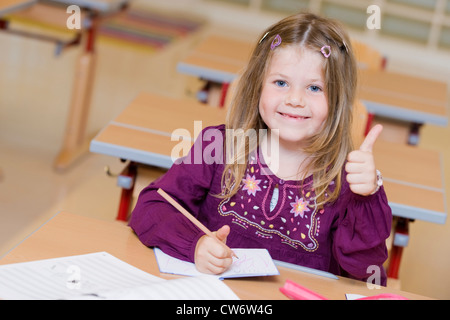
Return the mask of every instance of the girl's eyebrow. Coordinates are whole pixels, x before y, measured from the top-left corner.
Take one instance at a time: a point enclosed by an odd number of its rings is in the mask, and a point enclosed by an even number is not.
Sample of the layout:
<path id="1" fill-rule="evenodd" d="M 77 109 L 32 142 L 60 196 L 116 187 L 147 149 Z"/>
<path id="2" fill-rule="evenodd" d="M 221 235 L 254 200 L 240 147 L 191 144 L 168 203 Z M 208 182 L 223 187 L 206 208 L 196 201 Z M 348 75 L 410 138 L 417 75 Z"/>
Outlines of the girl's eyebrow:
<path id="1" fill-rule="evenodd" d="M 268 74 L 268 77 L 279 77 L 287 79 L 291 78 L 289 76 L 279 72 L 276 72 Z M 324 79 L 321 77 L 314 77 L 309 79 L 309 82 L 324 82 Z"/>
<path id="2" fill-rule="evenodd" d="M 288 76 L 278 72 L 276 72 L 268 74 L 268 76 L 275 76 L 285 78 L 289 78 Z"/>

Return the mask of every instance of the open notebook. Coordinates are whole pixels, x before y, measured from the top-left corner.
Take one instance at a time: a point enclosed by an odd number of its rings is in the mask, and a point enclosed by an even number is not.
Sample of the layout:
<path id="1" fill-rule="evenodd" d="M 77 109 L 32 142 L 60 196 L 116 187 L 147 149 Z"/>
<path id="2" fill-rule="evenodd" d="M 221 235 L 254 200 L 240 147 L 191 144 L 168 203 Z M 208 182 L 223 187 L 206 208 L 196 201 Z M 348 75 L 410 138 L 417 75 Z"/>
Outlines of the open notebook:
<path id="1" fill-rule="evenodd" d="M 243 277 L 264 276 L 279 275 L 279 272 L 272 259 L 269 253 L 266 249 L 232 249 L 239 259 L 233 259 L 233 263 L 229 269 L 216 277 L 220 279 L 229 278 Z M 154 248 L 155 253 L 159 268 L 161 273 L 167 273 L 191 276 L 204 275 L 196 269 L 195 264 L 177 259 L 165 253 L 158 248 Z"/>
<path id="2" fill-rule="evenodd" d="M 195 300 L 199 299 L 218 300 L 232 300 L 239 299 L 229 287 L 215 277 L 208 276 L 190 277 L 172 280 L 166 280 L 147 273 L 124 262 L 105 252 L 89 254 L 5 265 L 0 266 L 0 299 L 41 300 L 68 299 L 148 299 L 171 300 Z M 195 287 L 199 290 L 191 290 Z"/>

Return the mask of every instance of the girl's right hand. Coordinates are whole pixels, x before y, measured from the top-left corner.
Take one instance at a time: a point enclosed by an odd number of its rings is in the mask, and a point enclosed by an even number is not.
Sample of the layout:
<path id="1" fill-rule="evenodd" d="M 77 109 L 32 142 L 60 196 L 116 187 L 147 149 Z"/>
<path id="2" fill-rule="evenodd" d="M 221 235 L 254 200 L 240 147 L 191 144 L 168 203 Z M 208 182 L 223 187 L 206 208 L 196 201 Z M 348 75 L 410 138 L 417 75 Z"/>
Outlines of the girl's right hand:
<path id="1" fill-rule="evenodd" d="M 215 274 L 220 274 L 227 270 L 231 265 L 233 261 L 232 256 L 232 250 L 222 245 L 215 239 L 207 235 L 203 235 L 197 243 L 195 251 L 195 264 L 197 269 L 202 273 Z M 215 232 L 216 238 L 225 243 L 230 230 L 229 226 L 225 225 Z"/>

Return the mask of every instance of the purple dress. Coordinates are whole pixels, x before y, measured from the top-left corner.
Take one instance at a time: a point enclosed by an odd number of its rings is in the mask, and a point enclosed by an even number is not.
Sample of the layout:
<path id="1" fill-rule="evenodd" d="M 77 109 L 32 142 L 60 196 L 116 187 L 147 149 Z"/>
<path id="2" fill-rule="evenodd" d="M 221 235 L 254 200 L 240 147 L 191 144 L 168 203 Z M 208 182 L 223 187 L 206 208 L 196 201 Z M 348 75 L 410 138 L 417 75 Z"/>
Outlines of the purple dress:
<path id="1" fill-rule="evenodd" d="M 213 150 L 215 146 L 221 145 L 225 132 L 224 125 L 204 129 L 186 158 L 175 163 L 167 173 L 142 190 L 131 216 L 130 225 L 144 245 L 158 247 L 167 253 L 180 259 L 193 262 L 196 244 L 203 233 L 156 192 L 160 187 L 213 232 L 224 225 L 230 225 L 231 231 L 227 239 L 227 245 L 231 248 L 267 248 L 274 259 L 317 269 L 362 280 L 372 275 L 370 266 L 378 266 L 380 271 L 380 284 L 385 285 L 386 275 L 382 265 L 387 257 L 386 239 L 390 236 L 392 215 L 383 187 L 375 195 L 363 196 L 352 193 L 344 176 L 339 198 L 334 203 L 328 204 L 322 209 L 317 209 L 311 175 L 302 182 L 279 179 L 268 170 L 256 152 L 250 156 L 249 163 L 238 193 L 231 198 L 225 199 L 214 196 L 221 193 L 221 179 L 224 168 L 223 157 L 219 149 Z M 215 139 L 211 139 L 211 134 L 203 136 L 207 129 L 215 133 Z M 200 149 L 205 154 L 201 157 Z"/>

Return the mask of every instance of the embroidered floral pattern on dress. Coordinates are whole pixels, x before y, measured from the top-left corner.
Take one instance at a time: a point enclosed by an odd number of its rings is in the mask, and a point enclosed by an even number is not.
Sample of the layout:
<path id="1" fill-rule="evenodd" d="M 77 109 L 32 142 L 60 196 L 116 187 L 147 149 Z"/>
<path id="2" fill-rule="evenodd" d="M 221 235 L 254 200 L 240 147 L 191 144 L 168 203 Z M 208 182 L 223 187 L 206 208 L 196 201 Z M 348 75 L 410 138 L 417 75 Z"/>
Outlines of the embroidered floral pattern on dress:
<path id="1" fill-rule="evenodd" d="M 301 248 L 308 252 L 317 251 L 319 244 L 317 238 L 320 233 L 320 216 L 324 213 L 324 209 L 318 211 L 314 191 L 310 189 L 311 185 L 307 183 L 302 189 L 301 183 L 297 183 L 280 180 L 272 174 L 268 174 L 256 157 L 251 156 L 245 177 L 241 183 L 241 191 L 230 198 L 222 200 L 219 205 L 218 211 L 221 216 L 231 216 L 231 222 L 253 233 L 258 237 L 270 241 L 279 241 L 296 249 Z"/>
<path id="2" fill-rule="evenodd" d="M 300 197 L 296 196 L 295 201 L 290 203 L 290 204 L 292 207 L 290 213 L 294 213 L 294 217 L 300 216 L 302 219 L 304 216 L 304 212 L 310 211 L 310 209 L 306 206 L 310 203 L 304 201 L 303 198 L 298 198 Z"/>
<path id="3" fill-rule="evenodd" d="M 255 179 L 255 176 L 250 176 L 248 173 L 245 179 L 243 179 L 243 187 L 242 189 L 247 191 L 248 195 L 253 195 L 254 197 L 257 191 L 261 191 L 261 189 L 259 186 L 260 180 Z"/>

